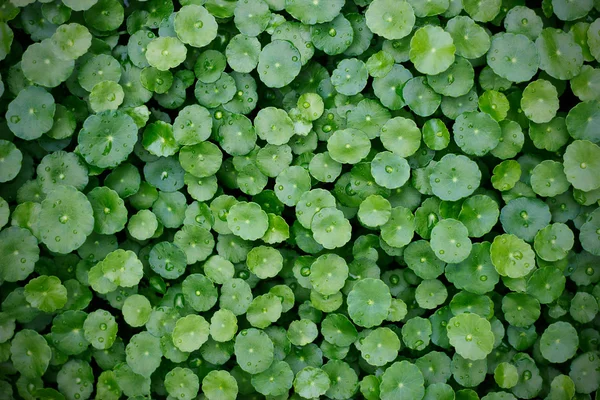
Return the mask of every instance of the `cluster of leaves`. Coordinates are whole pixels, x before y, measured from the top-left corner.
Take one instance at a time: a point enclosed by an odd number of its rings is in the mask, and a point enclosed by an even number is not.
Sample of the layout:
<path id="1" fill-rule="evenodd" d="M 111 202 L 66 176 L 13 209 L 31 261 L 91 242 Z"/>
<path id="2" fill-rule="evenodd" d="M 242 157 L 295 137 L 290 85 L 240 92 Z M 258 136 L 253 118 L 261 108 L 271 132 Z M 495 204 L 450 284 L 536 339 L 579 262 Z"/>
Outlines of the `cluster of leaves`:
<path id="1" fill-rule="evenodd" d="M 89 399 L 304 399 L 431 400 L 590 399 L 600 385 L 600 34 L 600 0 L 0 0 L 0 10 L 0 280 L 0 399 L 84 400 Z"/>

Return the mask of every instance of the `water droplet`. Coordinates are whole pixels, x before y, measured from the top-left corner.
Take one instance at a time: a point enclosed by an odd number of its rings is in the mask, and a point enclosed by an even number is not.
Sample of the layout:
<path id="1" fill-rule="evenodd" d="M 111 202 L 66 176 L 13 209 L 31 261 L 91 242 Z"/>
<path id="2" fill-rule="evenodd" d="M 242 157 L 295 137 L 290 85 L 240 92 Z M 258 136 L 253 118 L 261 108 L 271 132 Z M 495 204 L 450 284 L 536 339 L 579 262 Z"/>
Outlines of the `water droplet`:
<path id="1" fill-rule="evenodd" d="M 242 279 L 248 279 L 249 275 L 250 274 L 246 271 L 240 271 L 238 275 L 239 278 Z"/>
<path id="2" fill-rule="evenodd" d="M 346 195 L 353 196 L 357 193 L 353 190 L 351 183 L 348 183 L 345 188 Z"/>

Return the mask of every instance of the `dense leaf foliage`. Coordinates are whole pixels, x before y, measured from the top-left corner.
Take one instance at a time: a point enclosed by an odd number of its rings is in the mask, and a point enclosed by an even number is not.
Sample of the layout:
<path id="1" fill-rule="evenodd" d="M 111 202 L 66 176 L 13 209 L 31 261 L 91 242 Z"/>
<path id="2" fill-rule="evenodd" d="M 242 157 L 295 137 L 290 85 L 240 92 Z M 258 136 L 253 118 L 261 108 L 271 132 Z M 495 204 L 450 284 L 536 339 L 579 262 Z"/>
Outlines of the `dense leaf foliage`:
<path id="1" fill-rule="evenodd" d="M 525 399 L 570 400 L 598 399 L 600 379 L 600 0 L 0 0 L 0 400 L 236 399 L 497 400 Z"/>

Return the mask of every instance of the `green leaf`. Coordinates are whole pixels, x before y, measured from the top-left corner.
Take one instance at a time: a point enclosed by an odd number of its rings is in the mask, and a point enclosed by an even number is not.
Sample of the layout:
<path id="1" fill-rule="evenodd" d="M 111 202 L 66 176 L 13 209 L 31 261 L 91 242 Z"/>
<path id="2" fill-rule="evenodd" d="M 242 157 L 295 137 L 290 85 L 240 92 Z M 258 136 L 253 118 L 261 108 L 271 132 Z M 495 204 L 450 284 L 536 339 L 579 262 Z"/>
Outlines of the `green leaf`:
<path id="1" fill-rule="evenodd" d="M 485 358 L 492 351 L 494 342 L 494 336 L 491 330 L 491 325 L 486 319 L 474 314 L 460 314 L 450 319 L 447 326 L 448 337 L 451 345 L 455 348 L 456 352 L 463 357 L 470 360 L 480 360 Z"/>
<path id="2" fill-rule="evenodd" d="M 80 247 L 84 242 L 87 236 L 92 232 L 94 221 L 92 208 L 85 195 L 78 191 L 73 186 L 59 186 L 49 193 L 45 200 L 42 203 L 39 219 L 39 224 L 41 240 L 50 250 L 59 253 L 68 253 Z"/>
<path id="3" fill-rule="evenodd" d="M 540 350 L 544 358 L 553 363 L 561 363 L 566 361 L 574 356 L 577 350 L 579 343 L 578 332 L 570 323 L 560 321 L 549 325 L 543 333 L 541 337 L 540 346 Z"/>
<path id="4" fill-rule="evenodd" d="M 172 334 L 172 339 L 175 346 L 180 350 L 184 352 L 191 352 L 197 350 L 208 340 L 210 324 L 201 316 L 191 314 L 179 319 L 176 324 Z"/>
<path id="5" fill-rule="evenodd" d="M 410 59 L 419 72 L 429 75 L 436 75 L 448 69 L 455 59 L 454 57 L 456 49 L 451 35 L 439 27 L 428 25 L 417 30 L 411 40 L 410 45 Z"/>
<path id="6" fill-rule="evenodd" d="M 131 287 L 137 285 L 143 277 L 143 266 L 141 262 L 133 251 L 119 249 L 108 254 L 100 264 L 104 277 L 116 285 L 123 287 Z"/>
<path id="7" fill-rule="evenodd" d="M 393 2 L 390 0 L 373 0 L 366 11 L 366 24 L 372 32 L 387 39 L 401 39 L 410 34 L 416 20 L 414 11 L 410 4 L 403 0 L 399 2 Z"/>
<path id="8" fill-rule="evenodd" d="M 210 371 L 204 378 L 202 381 L 202 392 L 206 395 L 207 399 L 213 400 L 221 399 L 228 400 L 237 398 L 238 386 L 234 377 L 226 371 Z"/>
<path id="9" fill-rule="evenodd" d="M 99 309 L 87 315 L 83 325 L 84 335 L 87 341 L 96 349 L 103 350 L 110 348 L 114 343 L 117 336 L 118 326 L 115 319 L 108 311 Z"/>
<path id="10" fill-rule="evenodd" d="M 200 385 L 198 376 L 193 371 L 188 368 L 176 367 L 166 374 L 164 382 L 166 389 L 170 396 L 180 399 L 187 400 L 193 399 L 198 393 Z"/>
<path id="11" fill-rule="evenodd" d="M 522 82 L 530 80 L 535 74 L 540 66 L 540 56 L 535 45 L 530 39 L 521 34 L 501 33 L 494 36 L 492 39 L 490 48 L 487 54 L 487 62 L 494 72 L 501 77 L 513 82 Z"/>
<path id="12" fill-rule="evenodd" d="M 381 394 L 381 399 L 388 400 L 394 399 L 405 400 L 419 398 L 423 398 L 424 394 L 424 378 L 418 367 L 408 361 L 404 361 L 394 362 L 391 366 L 386 369 L 381 378 L 381 384 L 380 388 Z"/>
<path id="13" fill-rule="evenodd" d="M 59 278 L 55 276 L 49 276 L 43 275 L 29 281 L 25 287 L 25 298 L 31 305 L 33 307 L 45 312 L 53 312 L 63 307 L 67 301 L 67 290 L 62 284 Z"/>
<path id="14" fill-rule="evenodd" d="M 299 20 L 304 24 L 313 25 L 317 23 L 321 23 L 331 21 L 338 15 L 344 4 L 343 0 L 334 0 L 325 2 L 317 1 L 315 4 L 314 0 L 285 0 L 285 10 L 295 18 Z"/>
<path id="15" fill-rule="evenodd" d="M 49 131 L 54 123 L 53 119 L 56 108 L 55 101 L 52 95 L 43 89 L 35 86 L 30 86 L 20 91 L 15 99 L 10 102 L 6 114 L 6 118 L 9 128 L 16 136 L 25 140 L 33 140 L 38 138 L 44 133 Z"/>
<path id="16" fill-rule="evenodd" d="M 0 275 L 5 281 L 14 282 L 26 279 L 34 270 L 35 265 L 40 256 L 40 251 L 37 240 L 29 230 L 16 226 L 14 226 L 0 231 Z"/>
<path id="17" fill-rule="evenodd" d="M 181 41 L 194 47 L 203 47 L 209 44 L 217 35 L 217 24 L 214 17 L 202 6 L 192 4 L 183 6 L 175 15 L 174 24 L 174 29 L 178 37 Z"/>
<path id="18" fill-rule="evenodd" d="M 389 289 L 381 279 L 365 278 L 356 283 L 347 298 L 349 315 L 353 322 L 360 326 L 368 328 L 379 325 L 387 317 L 389 309 L 391 305 L 391 297 Z"/>
<path id="19" fill-rule="evenodd" d="M 235 343 L 235 354 L 241 369 L 252 374 L 258 374 L 268 369 L 273 362 L 274 350 L 273 343 L 267 334 L 258 329 L 251 328 L 242 331 L 236 336 Z"/>
<path id="20" fill-rule="evenodd" d="M 26 377 L 35 379 L 41 377 L 46 371 L 49 365 L 52 354 L 52 352 L 45 339 L 38 333 L 29 329 L 23 329 L 15 334 L 10 346 L 11 360 L 16 370 Z"/>
<path id="21" fill-rule="evenodd" d="M 331 384 L 329 375 L 322 369 L 309 366 L 307 366 L 297 373 L 293 383 L 295 391 L 303 398 L 315 398 L 324 395 L 330 387 Z"/>
<path id="22" fill-rule="evenodd" d="M 298 74 L 301 68 L 300 54 L 297 49 L 292 43 L 282 40 L 275 40 L 264 47 L 260 53 L 258 65 L 257 69 L 262 82 L 269 87 L 276 88 L 280 88 L 289 84 Z"/>
<path id="23" fill-rule="evenodd" d="M 535 255 L 529 244 L 512 234 L 504 234 L 495 237 L 490 249 L 491 259 L 498 273 L 502 276 L 507 276 L 511 278 L 519 278 L 525 276 L 535 268 Z"/>

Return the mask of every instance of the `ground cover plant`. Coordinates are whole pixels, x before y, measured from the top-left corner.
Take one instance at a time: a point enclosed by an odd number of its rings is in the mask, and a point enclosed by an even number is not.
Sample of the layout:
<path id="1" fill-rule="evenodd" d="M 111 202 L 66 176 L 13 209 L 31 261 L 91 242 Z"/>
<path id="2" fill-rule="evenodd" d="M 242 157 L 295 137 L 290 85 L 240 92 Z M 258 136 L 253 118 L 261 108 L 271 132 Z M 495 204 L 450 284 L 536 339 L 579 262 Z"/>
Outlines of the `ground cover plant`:
<path id="1" fill-rule="evenodd" d="M 600 1 L 585 0 L 0 0 L 0 399 L 86 400 L 147 399 L 309 399 L 426 400 L 596 399 L 600 380 L 600 30 Z"/>

